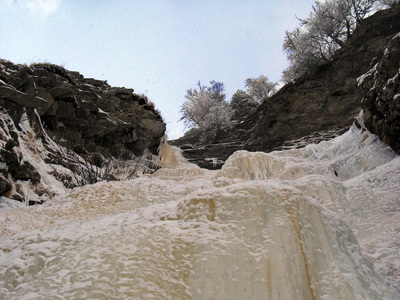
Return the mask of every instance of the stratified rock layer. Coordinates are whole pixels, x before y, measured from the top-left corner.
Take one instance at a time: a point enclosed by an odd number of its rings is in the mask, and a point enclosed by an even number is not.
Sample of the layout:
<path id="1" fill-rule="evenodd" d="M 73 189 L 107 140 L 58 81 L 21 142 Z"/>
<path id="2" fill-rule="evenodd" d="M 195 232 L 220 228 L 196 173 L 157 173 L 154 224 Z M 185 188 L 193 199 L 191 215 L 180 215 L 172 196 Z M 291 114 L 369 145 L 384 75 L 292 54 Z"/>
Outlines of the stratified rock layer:
<path id="1" fill-rule="evenodd" d="M 187 145 L 197 138 L 191 137 L 185 137 L 172 143 L 178 146 L 185 145 L 184 156 L 198 165 L 212 169 L 216 167 L 215 160 L 223 162 L 234 152 L 241 149 L 267 152 L 284 147 L 291 142 L 308 136 L 315 141 L 332 137 L 332 133 L 336 132 L 340 134 L 350 126 L 361 109 L 361 102 L 366 92 L 357 88 L 357 78 L 369 70 L 373 58 L 379 57 L 393 36 L 400 32 L 400 8 L 381 11 L 362 21 L 342 49 L 338 51 L 330 64 L 321 67 L 317 73 L 311 76 L 304 77 L 293 83 L 287 84 L 275 95 L 262 104 L 259 108 L 224 136 L 219 136 L 217 141 L 206 144 L 195 143 L 191 147 Z M 220 143 L 232 146 L 229 151 L 225 148 L 221 151 Z M 201 149 L 201 151 L 194 151 L 190 149 Z M 394 69 L 398 64 L 398 57 Z M 216 165 L 221 167 L 222 163 Z M 300 146 L 305 146 L 302 142 Z"/>

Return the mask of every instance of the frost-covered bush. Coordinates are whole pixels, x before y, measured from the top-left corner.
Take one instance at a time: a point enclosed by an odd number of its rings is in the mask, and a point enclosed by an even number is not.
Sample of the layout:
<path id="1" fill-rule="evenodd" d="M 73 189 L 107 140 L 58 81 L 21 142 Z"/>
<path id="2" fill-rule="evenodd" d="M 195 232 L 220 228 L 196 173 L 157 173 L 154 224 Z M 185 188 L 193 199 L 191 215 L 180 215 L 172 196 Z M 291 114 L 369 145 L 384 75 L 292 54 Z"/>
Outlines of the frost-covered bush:
<path id="1" fill-rule="evenodd" d="M 246 79 L 245 84 L 247 88 L 247 92 L 255 101 L 260 102 L 264 101 L 265 100 L 271 96 L 274 92 L 277 84 L 269 81 L 269 79 L 265 76 L 262 75 L 257 78 L 250 78 Z"/>
<path id="2" fill-rule="evenodd" d="M 225 100 L 224 87 L 223 83 L 220 82 L 210 81 L 211 87 L 203 86 L 198 82 L 199 89 L 193 89 L 187 90 L 186 100 L 183 105 L 181 111 L 183 115 L 181 119 L 184 121 L 187 126 L 198 128 L 209 136 L 214 135 L 220 131 L 228 128 L 232 126 L 231 119 L 233 113 L 232 109 Z"/>
<path id="3" fill-rule="evenodd" d="M 247 91 L 237 90 L 233 95 L 230 102 L 230 105 L 234 113 L 233 118 L 238 119 L 244 117 L 257 107 L 260 103 L 266 100 L 272 96 L 275 91 L 276 83 L 270 82 L 266 76 L 261 75 L 257 78 L 250 78 L 246 79 L 245 84 Z"/>
<path id="4" fill-rule="evenodd" d="M 206 131 L 217 132 L 224 129 L 231 127 L 231 123 L 232 111 L 227 102 L 220 102 L 222 103 L 217 103 L 209 108 L 208 112 L 205 116 L 205 119 L 200 123 L 200 127 Z"/>
<path id="5" fill-rule="evenodd" d="M 245 116 L 253 110 L 259 105 L 248 93 L 242 90 L 237 90 L 233 95 L 230 102 L 230 105 L 233 110 L 234 114 L 234 118 L 237 119 Z"/>

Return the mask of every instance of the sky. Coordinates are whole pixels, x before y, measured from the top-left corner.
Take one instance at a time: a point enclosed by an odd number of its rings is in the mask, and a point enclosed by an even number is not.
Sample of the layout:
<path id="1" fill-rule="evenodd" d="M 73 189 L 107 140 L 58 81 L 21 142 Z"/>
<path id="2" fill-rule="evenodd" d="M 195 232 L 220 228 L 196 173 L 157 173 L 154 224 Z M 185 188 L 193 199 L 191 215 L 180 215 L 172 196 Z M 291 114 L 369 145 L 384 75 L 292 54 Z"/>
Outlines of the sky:
<path id="1" fill-rule="evenodd" d="M 132 88 L 138 93 L 146 95 L 161 113 L 167 125 L 167 132 L 169 139 L 179 138 L 186 130 L 180 112 L 188 88 L 195 88 L 199 80 L 206 86 L 212 79 L 224 83 L 227 100 L 239 89 L 245 90 L 245 79 L 265 75 L 273 82 L 279 82 L 282 72 L 288 65 L 282 46 L 286 29 L 290 31 L 300 25 L 296 17 L 306 18 L 311 10 L 315 0 L 141 0 L 0 0 L 0 58 L 16 63 L 27 64 L 45 62 L 61 65 L 72 71 L 77 71 L 86 77 L 105 80 L 112 86 Z"/>

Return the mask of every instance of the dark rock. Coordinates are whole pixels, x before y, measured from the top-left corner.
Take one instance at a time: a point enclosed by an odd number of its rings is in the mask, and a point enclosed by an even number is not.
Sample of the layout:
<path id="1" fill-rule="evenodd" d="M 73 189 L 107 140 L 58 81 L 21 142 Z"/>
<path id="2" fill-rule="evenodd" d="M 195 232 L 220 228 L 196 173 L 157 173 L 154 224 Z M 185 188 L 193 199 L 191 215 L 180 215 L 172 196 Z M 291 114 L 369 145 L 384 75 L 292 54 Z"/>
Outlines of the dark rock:
<path id="1" fill-rule="evenodd" d="M 25 150 L 31 151 L 34 156 L 52 165 L 53 170 L 50 175 L 59 180 L 68 188 L 97 181 L 96 170 L 91 163 L 102 167 L 111 157 L 117 161 L 121 159 L 132 159 L 148 150 L 156 154 L 165 130 L 165 125 L 159 113 L 146 97 L 132 93 L 133 89 L 114 87 L 109 86 L 106 81 L 86 78 L 77 72 L 71 72 L 59 66 L 48 64 L 37 64 L 29 66 L 19 65 L 0 59 L 0 115 L 1 140 L 0 155 L 0 173 L 4 178 L 9 178 L 11 186 L 18 180 L 30 182 L 30 187 L 36 196 L 53 197 L 55 192 L 43 181 L 33 162 L 27 161 L 28 157 L 21 157 L 25 151 L 21 151 L 19 141 L 24 144 Z M 24 190 L 11 189 L 13 199 L 25 199 Z M 79 173 L 83 179 L 77 183 L 77 177 L 66 176 L 62 168 L 67 168 L 74 174 Z M 33 132 L 24 126 L 20 126 L 22 117 L 28 122 Z M 8 187 L 7 182 L 2 179 L 0 188 L 6 191 Z M 113 178 L 110 173 L 107 179 Z M 58 164 L 60 168 L 53 168 Z M 36 140 L 41 138 L 41 143 Z M 43 151 L 43 145 L 47 151 Z"/>
<path id="2" fill-rule="evenodd" d="M 105 80 L 98 80 L 91 78 L 82 78 L 82 82 L 86 84 L 88 84 L 97 87 L 104 87 L 108 86 L 107 81 Z"/>
<path id="3" fill-rule="evenodd" d="M 32 107 L 40 109 L 46 110 L 50 105 L 47 101 L 42 98 L 35 96 L 28 95 L 28 94 L 17 90 L 13 87 L 0 81 L 0 97 L 4 99 L 5 100 L 13 102 L 17 104 L 22 107 Z"/>
<path id="4" fill-rule="evenodd" d="M 73 71 L 69 71 L 69 72 L 71 76 L 74 80 L 83 80 L 84 78 L 85 77 L 78 72 Z"/>
<path id="5" fill-rule="evenodd" d="M 43 109 L 43 111 L 38 111 L 40 115 L 42 115 L 47 112 L 50 108 L 51 107 L 55 104 L 55 100 L 54 99 L 46 90 L 42 88 L 43 89 L 37 89 L 36 93 L 38 97 L 45 100 L 48 104 L 47 109 Z"/>
<path id="6" fill-rule="evenodd" d="M 190 144 L 184 144 L 180 146 L 180 149 L 185 150 L 189 150 L 194 149 L 194 146 Z"/>
<path id="7" fill-rule="evenodd" d="M 40 205 L 46 202 L 47 201 L 39 200 L 40 201 L 36 200 L 29 200 L 28 203 L 29 206 L 38 205 Z"/>
<path id="8" fill-rule="evenodd" d="M 33 184 L 39 183 L 41 179 L 41 177 L 39 173 L 35 171 L 30 174 L 30 179 Z"/>
<path id="9" fill-rule="evenodd" d="M 41 117 L 43 124 L 43 125 L 45 129 L 52 130 L 57 130 L 58 128 L 58 119 L 56 115 L 45 115 Z"/>
<path id="10" fill-rule="evenodd" d="M 74 103 L 62 101 L 59 101 L 57 107 L 57 109 L 56 114 L 58 118 L 72 118 L 76 117 L 76 105 L 74 105 Z"/>
<path id="11" fill-rule="evenodd" d="M 117 97 L 117 98 L 125 100 L 132 98 L 134 90 L 133 89 L 119 88 L 113 88 L 107 91 L 107 93 L 108 95 Z"/>
<path id="12" fill-rule="evenodd" d="M 0 81 L 0 104 L 12 113 L 14 122 L 18 124 L 22 114 L 26 108 L 35 108 L 41 117 L 44 128 L 49 136 L 56 141 L 64 141 L 64 146 L 81 145 L 83 152 L 97 151 L 106 156 L 113 152 L 116 156 L 129 154 L 135 155 L 141 154 L 147 149 L 151 149 L 155 154 L 165 131 L 165 125 L 159 113 L 150 105 L 145 97 L 133 93 L 133 89 L 108 86 L 107 81 L 85 78 L 77 72 L 70 72 L 62 67 L 50 64 L 36 64 L 29 67 L 16 65 L 2 60 L 0 64 L 4 74 L 11 74 L 3 77 L 8 81 Z M 135 133 L 136 137 L 132 140 L 132 135 L 125 137 L 126 132 Z M 35 126 L 36 133 L 42 129 Z M 114 149 L 115 145 L 119 145 L 118 150 Z M 29 116 L 32 125 L 33 117 Z"/>
<path id="13" fill-rule="evenodd" d="M 4 149 L 0 149 L 0 161 L 4 163 L 8 166 L 8 170 L 18 169 L 20 162 L 19 158 L 17 154 L 11 151 L 8 151 Z"/>
<path id="14" fill-rule="evenodd" d="M 22 164 L 9 170 L 9 171 L 12 175 L 14 179 L 21 180 L 31 180 L 33 184 L 34 183 L 38 183 L 40 180 L 40 175 L 35 169 L 32 165 L 32 164 L 25 160 Z"/>
<path id="15" fill-rule="evenodd" d="M 4 149 L 8 151 L 12 151 L 13 148 L 19 146 L 18 138 L 18 134 L 13 131 L 10 131 L 9 133 L 12 138 L 8 140 L 4 148 Z"/>
<path id="16" fill-rule="evenodd" d="M 48 73 L 56 75 L 62 79 L 63 80 L 69 82 L 69 83 L 74 85 L 75 81 L 68 70 L 67 70 L 63 67 L 58 65 L 46 63 L 38 63 L 36 64 L 31 65 L 31 72 L 34 73 L 36 69 L 37 70 L 43 70 L 48 71 Z"/>
<path id="17" fill-rule="evenodd" d="M 74 86 L 64 83 L 60 85 L 55 87 L 48 90 L 48 93 L 57 101 L 62 100 L 69 97 L 74 95 L 76 91 L 76 89 Z"/>
<path id="18" fill-rule="evenodd" d="M 364 113 L 363 117 L 366 128 L 373 133 L 377 134 L 382 141 L 391 146 L 393 150 L 400 154 L 400 34 L 397 34 L 389 43 L 378 59 L 373 61 L 374 65 L 370 71 L 360 78 L 360 90 L 364 92 L 365 96 L 362 101 L 362 106 Z"/>
<path id="19" fill-rule="evenodd" d="M 12 186 L 8 180 L 7 180 L 2 176 L 0 176 L 0 196 L 6 195 L 7 192 L 11 190 Z"/>

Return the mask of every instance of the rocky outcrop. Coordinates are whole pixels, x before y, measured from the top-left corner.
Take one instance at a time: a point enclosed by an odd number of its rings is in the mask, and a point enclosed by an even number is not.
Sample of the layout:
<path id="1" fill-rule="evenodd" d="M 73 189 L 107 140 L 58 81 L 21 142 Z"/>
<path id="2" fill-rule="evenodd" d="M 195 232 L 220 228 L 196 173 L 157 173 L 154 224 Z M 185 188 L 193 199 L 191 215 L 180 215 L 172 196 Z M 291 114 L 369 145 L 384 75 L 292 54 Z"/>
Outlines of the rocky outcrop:
<path id="1" fill-rule="evenodd" d="M 35 186 L 43 182 L 42 178 L 52 171 L 38 170 L 40 162 L 32 162 L 32 156 L 37 155 L 49 165 L 59 165 L 73 172 L 77 172 L 75 161 L 100 167 L 111 158 L 121 160 L 131 160 L 146 153 L 156 154 L 166 128 L 160 114 L 146 97 L 134 93 L 133 89 L 116 87 L 111 87 L 107 82 L 90 78 L 86 78 L 77 72 L 71 72 L 62 67 L 50 64 L 18 65 L 0 59 L 0 105 L 1 109 L 0 140 L 0 194 L 19 198 L 23 194 L 15 191 L 15 181 L 28 182 Z M 67 185 L 73 175 L 62 179 Z"/>
<path id="2" fill-rule="evenodd" d="M 220 136 L 218 140 L 205 144 L 191 145 L 195 149 L 204 149 L 200 155 L 193 156 L 190 151 L 184 150 L 183 155 L 190 160 L 211 169 L 216 167 L 206 161 L 213 158 L 224 162 L 235 150 L 242 149 L 253 151 L 270 151 L 281 148 L 292 141 L 296 141 L 308 135 L 314 141 L 322 140 L 333 135 L 324 132 L 340 132 L 350 126 L 361 109 L 361 100 L 364 96 L 364 92 L 357 88 L 357 78 L 371 68 L 370 64 L 372 59 L 380 54 L 392 37 L 400 31 L 400 7 L 388 10 L 381 11 L 361 22 L 351 37 L 341 50 L 337 52 L 332 62 L 321 67 L 316 74 L 302 78 L 295 82 L 286 85 L 275 95 L 263 103 L 260 107 L 224 136 Z M 233 147 L 228 151 L 219 151 L 218 147 L 219 143 L 236 144 L 237 148 Z M 186 138 L 171 142 L 176 145 L 187 145 Z"/>
<path id="3" fill-rule="evenodd" d="M 0 105 L 11 112 L 14 122 L 18 123 L 23 112 L 27 111 L 30 121 L 34 119 L 33 109 L 36 109 L 49 136 L 57 142 L 66 141 L 73 147 L 78 148 L 83 152 L 94 152 L 122 157 L 128 157 L 132 155 L 141 155 L 146 148 L 155 153 L 165 130 L 165 125 L 160 115 L 145 97 L 133 93 L 133 89 L 111 87 L 106 82 L 89 78 L 85 78 L 77 72 L 70 72 L 59 66 L 47 64 L 37 64 L 29 67 L 17 65 L 2 61 L 0 77 Z M 39 135 L 40 128 L 35 126 L 35 132 Z"/>
<path id="4" fill-rule="evenodd" d="M 366 96 L 362 99 L 362 103 L 364 124 L 369 131 L 377 134 L 382 141 L 391 146 L 393 150 L 400 154 L 400 33 L 391 39 L 389 43 L 380 56 L 376 58 L 372 61 L 373 67 L 371 70 L 359 78 L 359 84 L 360 88 Z"/>

